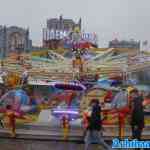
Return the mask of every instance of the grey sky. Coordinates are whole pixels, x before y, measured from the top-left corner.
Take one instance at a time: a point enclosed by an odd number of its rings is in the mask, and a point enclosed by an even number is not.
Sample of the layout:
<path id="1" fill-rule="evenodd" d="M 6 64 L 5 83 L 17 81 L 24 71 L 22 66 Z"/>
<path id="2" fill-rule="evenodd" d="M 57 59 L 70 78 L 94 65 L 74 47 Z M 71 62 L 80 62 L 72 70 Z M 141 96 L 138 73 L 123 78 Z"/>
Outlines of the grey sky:
<path id="1" fill-rule="evenodd" d="M 16 25 L 26 27 L 30 27 L 30 34 L 34 44 L 40 44 L 42 40 L 42 29 L 46 24 L 46 19 L 52 17 L 57 17 L 61 14 L 63 14 L 64 18 L 72 18 L 77 21 L 80 16 L 83 21 L 83 27 L 85 31 L 90 32 L 97 32 L 99 39 L 100 46 L 107 46 L 108 41 L 114 38 L 129 39 L 133 38 L 139 40 L 143 40 L 150 39 L 150 0 L 0 0 L 0 24 L 4 25 Z"/>

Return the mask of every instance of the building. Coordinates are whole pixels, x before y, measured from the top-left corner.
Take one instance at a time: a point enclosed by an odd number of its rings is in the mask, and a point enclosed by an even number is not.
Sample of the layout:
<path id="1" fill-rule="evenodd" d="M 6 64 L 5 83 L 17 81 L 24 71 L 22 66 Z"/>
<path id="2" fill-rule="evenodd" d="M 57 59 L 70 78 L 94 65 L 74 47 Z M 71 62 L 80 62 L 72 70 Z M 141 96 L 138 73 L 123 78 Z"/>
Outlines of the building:
<path id="1" fill-rule="evenodd" d="M 22 52 L 28 50 L 32 48 L 32 42 L 29 37 L 29 29 L 26 29 L 15 26 L 8 27 L 4 26 L 0 26 L 0 52 L 1 56 L 5 56 L 6 55 L 10 52 L 14 51 L 18 51 Z"/>
<path id="2" fill-rule="evenodd" d="M 75 23 L 72 19 L 64 19 L 63 16 L 58 17 L 60 18 L 52 18 L 47 20 L 47 28 L 50 30 L 54 30 L 67 31 L 71 31 L 76 27 L 78 26 L 80 29 L 81 31 L 81 17 L 78 22 L 79 23 Z"/>
<path id="3" fill-rule="evenodd" d="M 45 48 L 56 49 L 60 47 L 64 47 L 65 40 L 69 37 L 70 33 L 74 31 L 76 29 L 74 28 L 79 28 L 80 32 L 81 30 L 81 26 L 82 22 L 81 17 L 78 22 L 79 23 L 77 23 L 71 19 L 65 19 L 61 16 L 58 18 L 52 18 L 47 20 L 47 27 L 43 29 L 43 47 Z"/>
<path id="4" fill-rule="evenodd" d="M 140 49 L 140 41 L 131 40 L 129 41 L 124 40 L 120 41 L 117 39 L 110 41 L 109 44 L 109 48 L 123 48 L 136 49 Z"/>

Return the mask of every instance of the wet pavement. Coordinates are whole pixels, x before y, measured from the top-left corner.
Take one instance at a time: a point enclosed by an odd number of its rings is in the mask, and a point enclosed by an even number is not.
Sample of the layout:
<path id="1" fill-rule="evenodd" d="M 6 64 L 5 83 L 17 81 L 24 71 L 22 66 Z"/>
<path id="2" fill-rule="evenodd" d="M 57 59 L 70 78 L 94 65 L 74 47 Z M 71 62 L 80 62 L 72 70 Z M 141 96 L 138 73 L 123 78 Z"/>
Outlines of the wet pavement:
<path id="1" fill-rule="evenodd" d="M 9 139 L 0 139 L 0 150 L 84 150 L 84 144 L 82 143 L 68 142 L 52 141 L 38 141 L 34 140 L 36 141 L 25 140 Z M 89 149 L 90 150 L 104 150 L 104 148 L 98 145 L 91 145 Z"/>

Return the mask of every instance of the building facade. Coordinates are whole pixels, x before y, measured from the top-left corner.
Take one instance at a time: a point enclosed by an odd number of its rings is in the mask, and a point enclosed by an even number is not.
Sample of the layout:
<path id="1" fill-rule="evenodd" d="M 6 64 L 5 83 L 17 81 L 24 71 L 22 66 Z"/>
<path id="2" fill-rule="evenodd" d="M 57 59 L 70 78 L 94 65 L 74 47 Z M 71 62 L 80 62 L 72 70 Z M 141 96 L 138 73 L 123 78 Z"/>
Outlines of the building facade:
<path id="1" fill-rule="evenodd" d="M 78 22 L 79 23 L 75 23 L 72 19 L 64 19 L 63 16 L 58 17 L 60 18 L 52 18 L 47 20 L 47 28 L 50 30 L 57 30 L 66 31 L 70 31 L 74 30 L 74 28 L 78 26 L 80 29 L 81 31 L 81 17 Z"/>
<path id="2" fill-rule="evenodd" d="M 120 41 L 117 39 L 110 41 L 109 44 L 109 48 L 123 48 L 136 49 L 140 49 L 140 41 L 131 40 L 129 41 L 124 40 Z"/>
<path id="3" fill-rule="evenodd" d="M 32 48 L 32 42 L 29 37 L 29 30 L 27 29 L 22 28 L 15 26 L 8 27 L 4 26 L 0 26 L 0 51 L 1 55 L 5 56 L 6 55 L 10 52 L 14 51 L 18 51 L 22 52 L 28 50 Z"/>
<path id="4" fill-rule="evenodd" d="M 52 18 L 47 20 L 47 27 L 43 29 L 43 47 L 52 49 L 56 49 L 60 47 L 63 47 L 64 43 L 65 40 L 69 37 L 70 33 L 74 31 L 77 27 L 81 32 L 81 26 L 82 22 L 81 17 L 78 22 L 79 23 L 77 23 L 71 19 L 65 19 L 61 16 L 58 18 Z"/>

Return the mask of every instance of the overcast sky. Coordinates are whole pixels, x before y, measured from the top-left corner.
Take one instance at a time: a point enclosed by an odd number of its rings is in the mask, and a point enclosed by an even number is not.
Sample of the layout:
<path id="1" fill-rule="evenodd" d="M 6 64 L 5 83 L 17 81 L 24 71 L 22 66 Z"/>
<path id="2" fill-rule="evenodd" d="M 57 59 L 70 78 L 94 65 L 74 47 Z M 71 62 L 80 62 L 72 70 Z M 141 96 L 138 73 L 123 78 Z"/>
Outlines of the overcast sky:
<path id="1" fill-rule="evenodd" d="M 84 30 L 88 32 L 97 32 L 99 38 L 99 42 L 100 46 L 107 46 L 109 40 L 114 38 L 129 39 L 133 38 L 137 40 L 150 40 L 150 0 L 0 0 L 0 25 L 6 25 L 10 26 L 12 25 L 16 25 L 24 27 L 30 27 L 30 34 L 34 44 L 41 44 L 42 38 L 42 28 L 46 26 L 46 19 L 53 17 L 59 17 L 60 14 L 62 14 L 64 18 L 71 18 L 77 21 L 81 17 L 83 22 L 82 23 Z"/>

